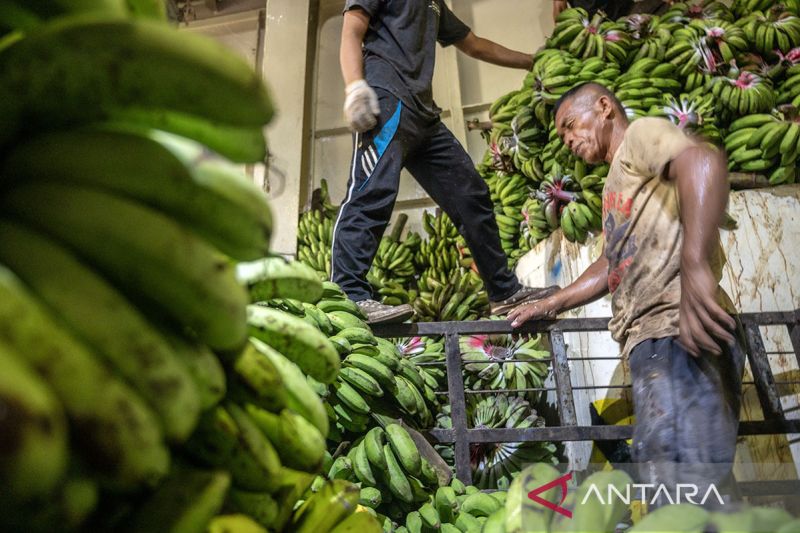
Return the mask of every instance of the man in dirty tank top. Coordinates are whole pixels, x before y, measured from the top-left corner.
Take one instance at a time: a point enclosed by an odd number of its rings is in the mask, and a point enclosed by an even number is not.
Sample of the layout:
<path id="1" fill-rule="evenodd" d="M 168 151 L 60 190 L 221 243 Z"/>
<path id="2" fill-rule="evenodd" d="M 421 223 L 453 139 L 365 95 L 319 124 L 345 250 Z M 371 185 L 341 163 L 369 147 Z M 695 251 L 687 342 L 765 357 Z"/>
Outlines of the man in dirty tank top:
<path id="1" fill-rule="evenodd" d="M 742 328 L 732 316 L 733 306 L 719 285 L 724 259 L 719 240 L 719 226 L 723 220 L 729 192 L 726 157 L 715 148 L 689 136 L 666 119 L 644 117 L 629 124 L 623 107 L 613 94 L 601 85 L 589 82 L 565 93 L 554 108 L 557 133 L 573 153 L 592 164 L 608 161 L 610 168 L 603 192 L 603 254 L 575 282 L 543 300 L 518 307 L 508 315 L 515 327 L 530 319 L 555 318 L 559 313 L 588 303 L 611 293 L 613 317 L 608 327 L 629 362 L 632 380 L 635 423 L 632 456 L 639 469 L 640 483 L 664 484 L 675 499 L 677 483 L 695 483 L 699 489 L 693 501 L 700 501 L 712 486 L 720 490 L 729 476 L 735 452 L 744 358 Z M 712 492 L 705 505 L 719 505 L 719 499 Z M 668 501 L 659 497 L 656 507 Z"/>

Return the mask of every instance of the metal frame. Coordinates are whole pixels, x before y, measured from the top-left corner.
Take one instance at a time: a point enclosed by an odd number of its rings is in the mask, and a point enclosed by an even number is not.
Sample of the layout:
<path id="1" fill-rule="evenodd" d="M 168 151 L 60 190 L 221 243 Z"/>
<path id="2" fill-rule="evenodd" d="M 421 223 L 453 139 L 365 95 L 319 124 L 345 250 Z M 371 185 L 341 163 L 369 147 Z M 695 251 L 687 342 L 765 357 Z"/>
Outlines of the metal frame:
<path id="1" fill-rule="evenodd" d="M 470 444 L 533 441 L 586 441 L 630 439 L 633 433 L 633 426 L 582 426 L 577 423 L 569 366 L 569 359 L 563 333 L 604 331 L 608 329 L 609 318 L 587 318 L 531 322 L 513 330 L 507 320 L 398 324 L 373 326 L 374 335 L 385 337 L 440 336 L 444 338 L 449 401 L 451 408 L 452 429 L 432 429 L 427 432 L 429 437 L 439 443 L 454 444 L 456 475 L 463 483 L 471 484 Z M 545 390 L 555 390 L 559 425 L 519 429 L 494 428 L 490 429 L 474 429 L 468 427 L 465 392 L 458 336 L 480 334 L 507 334 L 511 333 L 548 333 L 552 352 L 552 364 L 555 386 Z M 786 419 L 761 336 L 760 326 L 783 325 L 788 328 L 794 352 L 800 368 L 800 310 L 785 312 L 749 313 L 738 315 L 746 334 L 748 359 L 764 417 L 763 421 L 740 421 L 739 435 L 800 433 L 800 419 Z M 796 493 L 800 492 L 800 481 L 796 481 L 787 488 Z M 769 485 L 786 489 L 786 483 Z M 610 359 L 603 357 L 578 359 Z M 599 386 L 582 388 L 609 388 Z"/>

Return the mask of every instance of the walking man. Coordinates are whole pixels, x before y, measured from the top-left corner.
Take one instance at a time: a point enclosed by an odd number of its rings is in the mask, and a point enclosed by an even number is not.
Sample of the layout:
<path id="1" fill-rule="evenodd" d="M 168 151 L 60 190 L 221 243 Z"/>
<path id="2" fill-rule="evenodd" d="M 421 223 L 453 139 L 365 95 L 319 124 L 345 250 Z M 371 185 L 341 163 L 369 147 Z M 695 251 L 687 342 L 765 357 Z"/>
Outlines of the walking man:
<path id="1" fill-rule="evenodd" d="M 374 301 L 366 276 L 392 212 L 398 190 L 401 169 L 406 168 L 452 220 L 466 240 L 487 289 L 493 312 L 498 314 L 553 291 L 523 287 L 507 266 L 507 258 L 502 249 L 488 189 L 465 150 L 439 118 L 440 111 L 431 97 L 436 41 L 443 46 L 454 45 L 469 56 L 498 65 L 525 70 L 532 68 L 532 55 L 514 51 L 477 36 L 440 0 L 346 0 L 340 54 L 341 69 L 346 86 L 345 117 L 354 133 L 354 147 L 347 192 L 334 228 L 332 252 L 332 278 L 367 315 L 370 323 L 402 322 L 414 313 L 410 305 L 388 306 Z"/>
<path id="2" fill-rule="evenodd" d="M 572 152 L 589 163 L 609 162 L 610 168 L 603 192 L 603 233 L 605 238 L 604 253 L 575 282 L 538 302 L 519 307 L 508 314 L 515 328 L 527 320 L 555 318 L 558 313 L 584 305 L 611 292 L 613 317 L 608 327 L 630 361 L 635 419 L 632 455 L 645 482 L 675 487 L 676 483 L 694 483 L 700 486 L 700 498 L 705 494 L 703 487 L 724 482 L 734 461 L 744 359 L 741 328 L 730 314 L 734 307 L 719 285 L 724 259 L 717 230 L 723 219 L 729 191 L 726 158 L 715 149 L 689 137 L 665 118 L 642 118 L 630 124 L 620 103 L 605 87 L 590 82 L 566 92 L 555 106 L 556 131 Z"/>

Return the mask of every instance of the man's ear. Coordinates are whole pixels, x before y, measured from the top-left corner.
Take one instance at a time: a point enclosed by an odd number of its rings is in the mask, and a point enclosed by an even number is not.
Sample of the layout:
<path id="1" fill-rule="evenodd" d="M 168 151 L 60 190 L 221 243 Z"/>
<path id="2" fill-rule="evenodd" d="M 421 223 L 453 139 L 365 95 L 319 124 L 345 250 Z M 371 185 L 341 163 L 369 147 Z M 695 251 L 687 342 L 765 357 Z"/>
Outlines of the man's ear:
<path id="1" fill-rule="evenodd" d="M 606 119 L 613 118 L 614 111 L 614 107 L 612 103 L 607 95 L 602 95 L 597 99 L 596 104 L 598 107 L 598 111 L 601 118 Z"/>

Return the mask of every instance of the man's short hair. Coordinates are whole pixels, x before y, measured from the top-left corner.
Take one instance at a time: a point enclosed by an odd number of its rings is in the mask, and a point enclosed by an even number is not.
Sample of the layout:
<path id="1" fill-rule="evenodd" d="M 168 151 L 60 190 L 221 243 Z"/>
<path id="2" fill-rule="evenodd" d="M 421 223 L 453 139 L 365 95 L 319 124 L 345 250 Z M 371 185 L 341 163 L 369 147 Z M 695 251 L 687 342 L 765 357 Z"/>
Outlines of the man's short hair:
<path id="1" fill-rule="evenodd" d="M 553 111 L 554 119 L 560 107 L 565 102 L 581 95 L 587 91 L 592 90 L 600 96 L 607 96 L 620 112 L 625 116 L 625 109 L 620 101 L 613 92 L 604 86 L 598 83 L 589 81 L 582 83 L 573 87 L 564 93 L 556 102 Z"/>

